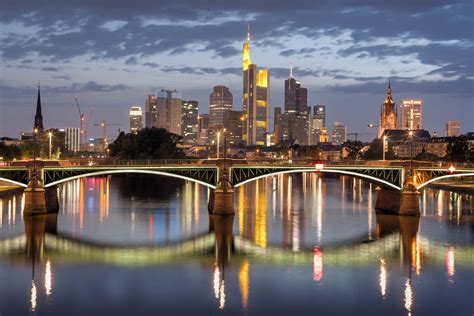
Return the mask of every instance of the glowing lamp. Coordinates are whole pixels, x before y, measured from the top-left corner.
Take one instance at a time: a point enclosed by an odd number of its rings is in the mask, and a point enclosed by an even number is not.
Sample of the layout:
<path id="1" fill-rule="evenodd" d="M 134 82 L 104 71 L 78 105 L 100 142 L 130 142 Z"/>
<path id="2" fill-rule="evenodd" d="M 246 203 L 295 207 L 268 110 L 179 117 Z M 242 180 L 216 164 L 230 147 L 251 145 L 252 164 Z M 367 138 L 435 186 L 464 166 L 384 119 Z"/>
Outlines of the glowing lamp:
<path id="1" fill-rule="evenodd" d="M 322 163 L 316 163 L 315 165 L 315 169 L 318 170 L 322 170 L 324 168 L 324 164 Z"/>
<path id="2" fill-rule="evenodd" d="M 452 173 L 457 169 L 452 165 L 450 165 L 450 167 L 448 169 L 450 173 Z"/>

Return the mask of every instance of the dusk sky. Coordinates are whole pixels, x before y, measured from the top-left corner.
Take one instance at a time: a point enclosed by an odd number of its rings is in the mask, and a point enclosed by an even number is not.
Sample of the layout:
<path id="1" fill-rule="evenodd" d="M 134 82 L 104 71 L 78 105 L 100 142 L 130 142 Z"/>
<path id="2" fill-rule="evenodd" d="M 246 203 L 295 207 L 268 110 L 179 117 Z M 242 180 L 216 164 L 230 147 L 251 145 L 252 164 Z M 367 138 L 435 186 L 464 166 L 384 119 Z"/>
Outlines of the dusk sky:
<path id="1" fill-rule="evenodd" d="M 246 37 L 247 25 L 251 28 L 250 54 L 253 62 L 270 70 L 271 82 L 269 120 L 273 121 L 273 106 L 283 106 L 283 81 L 288 75 L 290 62 L 294 65 L 293 74 L 309 91 L 309 105 L 327 104 L 327 125 L 339 120 L 348 126 L 348 132 L 370 133 L 362 138 L 371 140 L 377 131 L 368 129 L 367 123 L 378 123 L 380 108 L 390 78 L 396 105 L 404 98 L 423 99 L 423 128 L 444 136 L 444 125 L 447 120 L 460 120 L 462 132 L 474 131 L 474 1 L 416 1 L 410 0 L 388 1 L 368 0 L 338 1 L 222 1 L 147 1 L 143 0 L 87 1 L 82 0 L 12 1 L 0 0 L 0 47 L 1 52 L 0 87 L 0 136 L 18 137 L 20 131 L 31 131 L 36 103 L 36 86 L 41 81 L 44 128 L 78 126 L 78 115 L 74 101 L 76 95 L 86 116 L 92 113 L 88 134 L 99 137 L 102 130 L 91 125 L 104 119 L 128 131 L 128 110 L 133 105 L 144 106 L 146 96 L 161 88 L 177 89 L 185 99 L 199 101 L 200 114 L 208 112 L 209 95 L 214 85 L 228 85 L 234 97 L 234 109 L 242 110 L 242 45 Z M 116 129 L 110 128 L 111 136 L 117 135 Z"/>

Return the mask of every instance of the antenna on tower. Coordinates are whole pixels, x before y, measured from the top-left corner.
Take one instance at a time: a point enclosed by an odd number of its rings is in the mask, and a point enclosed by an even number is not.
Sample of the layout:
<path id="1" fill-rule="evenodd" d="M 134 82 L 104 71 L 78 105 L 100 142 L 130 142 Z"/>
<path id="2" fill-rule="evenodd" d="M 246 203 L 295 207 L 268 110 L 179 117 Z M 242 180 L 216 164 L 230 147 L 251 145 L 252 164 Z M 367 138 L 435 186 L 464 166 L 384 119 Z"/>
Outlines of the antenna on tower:
<path id="1" fill-rule="evenodd" d="M 289 77 L 292 78 L 293 77 L 292 73 L 293 69 L 292 62 L 290 62 L 290 73 Z"/>
<path id="2" fill-rule="evenodd" d="M 250 42 L 250 24 L 248 24 L 248 29 L 247 38 L 247 42 Z"/>

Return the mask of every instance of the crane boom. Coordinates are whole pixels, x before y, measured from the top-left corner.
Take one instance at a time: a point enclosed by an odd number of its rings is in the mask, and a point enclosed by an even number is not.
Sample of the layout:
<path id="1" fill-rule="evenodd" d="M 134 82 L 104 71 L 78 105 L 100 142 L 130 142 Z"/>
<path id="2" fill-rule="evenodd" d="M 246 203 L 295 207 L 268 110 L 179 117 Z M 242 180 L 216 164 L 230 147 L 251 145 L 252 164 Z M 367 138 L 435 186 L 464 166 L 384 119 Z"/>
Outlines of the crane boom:
<path id="1" fill-rule="evenodd" d="M 79 101 L 77 96 L 74 96 L 75 101 L 79 115 L 80 121 L 80 146 L 82 150 L 85 150 L 86 146 L 87 136 L 87 131 L 85 128 L 85 114 L 82 112 L 81 111 Z"/>

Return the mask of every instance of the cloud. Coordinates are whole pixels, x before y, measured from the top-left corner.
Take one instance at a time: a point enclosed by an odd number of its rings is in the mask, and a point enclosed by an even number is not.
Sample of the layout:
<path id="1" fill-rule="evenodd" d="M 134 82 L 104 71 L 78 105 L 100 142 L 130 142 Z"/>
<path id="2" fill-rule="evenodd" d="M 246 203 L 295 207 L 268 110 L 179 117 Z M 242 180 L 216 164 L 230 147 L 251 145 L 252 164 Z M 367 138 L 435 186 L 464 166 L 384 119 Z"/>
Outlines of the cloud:
<path id="1" fill-rule="evenodd" d="M 147 63 L 143 63 L 142 65 L 147 67 L 154 68 L 158 68 L 159 66 L 159 64 L 150 62 L 145 62 Z"/>
<path id="2" fill-rule="evenodd" d="M 53 67 L 49 66 L 50 67 L 42 67 L 41 70 L 47 72 L 56 72 L 61 70 L 61 69 L 57 67 Z"/>
<path id="3" fill-rule="evenodd" d="M 67 80 L 71 80 L 71 77 L 68 75 L 61 75 L 57 76 L 53 76 L 54 79 L 60 79 Z"/>

